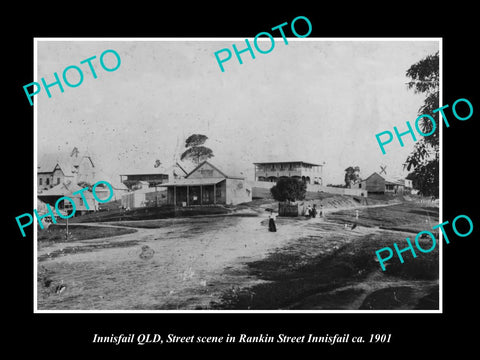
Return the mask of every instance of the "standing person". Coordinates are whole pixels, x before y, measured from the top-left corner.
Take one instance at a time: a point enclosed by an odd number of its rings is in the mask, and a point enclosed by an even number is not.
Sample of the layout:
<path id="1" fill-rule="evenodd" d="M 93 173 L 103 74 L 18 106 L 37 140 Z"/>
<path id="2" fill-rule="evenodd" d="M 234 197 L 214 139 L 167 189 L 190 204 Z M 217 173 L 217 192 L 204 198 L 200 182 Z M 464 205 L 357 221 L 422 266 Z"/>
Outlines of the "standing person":
<path id="1" fill-rule="evenodd" d="M 273 210 L 270 210 L 269 221 L 269 226 L 268 230 L 271 232 L 276 232 L 276 225 L 275 221 L 276 219 L 276 215 L 274 215 Z"/>
<path id="2" fill-rule="evenodd" d="M 312 218 L 315 218 L 317 214 L 316 204 L 313 204 L 313 209 L 312 207 L 311 214 Z"/>
<path id="3" fill-rule="evenodd" d="M 308 205 L 305 212 L 305 216 L 308 218 L 310 218 L 311 214 L 311 207 L 312 206 Z"/>

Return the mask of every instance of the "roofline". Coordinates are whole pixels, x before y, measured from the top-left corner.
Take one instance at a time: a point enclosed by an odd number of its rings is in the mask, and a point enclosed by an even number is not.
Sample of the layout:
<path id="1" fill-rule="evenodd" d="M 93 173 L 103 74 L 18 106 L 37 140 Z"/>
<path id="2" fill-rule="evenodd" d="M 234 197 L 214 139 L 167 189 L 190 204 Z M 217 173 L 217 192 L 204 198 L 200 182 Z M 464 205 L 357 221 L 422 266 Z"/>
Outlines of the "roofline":
<path id="1" fill-rule="evenodd" d="M 221 174 L 226 178 L 232 178 L 228 176 L 223 172 L 206 160 L 205 160 L 201 163 L 186 175 L 185 178 L 187 178 L 193 173 L 206 163 L 207 163 Z"/>
<path id="2" fill-rule="evenodd" d="M 405 186 L 404 182 L 403 184 L 402 181 L 403 180 L 399 180 L 387 178 L 381 175 L 376 172 L 374 172 L 366 178 L 360 181 L 365 181 L 367 180 L 375 174 L 376 174 L 382 178 L 386 183 L 398 185 Z"/>
<path id="3" fill-rule="evenodd" d="M 118 174 L 121 176 L 138 175 L 167 175 L 168 177 L 168 174 L 164 173 L 129 173 L 125 174 Z"/>
<path id="4" fill-rule="evenodd" d="M 43 174 L 43 175 L 47 174 L 53 176 L 53 170 L 52 172 L 38 171 L 37 170 L 37 175 Z M 72 178 L 76 176 L 73 174 L 65 174 L 62 169 L 63 176 L 66 177 L 72 177 Z"/>
<path id="5" fill-rule="evenodd" d="M 44 173 L 51 173 L 56 172 L 54 171 L 58 168 L 57 167 L 63 172 L 65 176 L 65 174 L 60 163 L 61 162 L 56 161 L 54 166 L 53 167 L 51 171 L 41 171 Z M 37 167 L 37 174 L 38 172 L 38 168 L 42 168 L 41 167 L 39 164 Z"/>
<path id="6" fill-rule="evenodd" d="M 300 163 L 312 165 L 317 166 L 324 166 L 321 164 L 316 164 L 311 162 L 303 161 L 266 161 L 264 162 L 254 162 L 253 164 L 257 165 L 258 164 L 269 164 L 276 163 L 274 164 L 281 163 Z"/>
<path id="7" fill-rule="evenodd" d="M 361 181 L 365 181 L 367 180 L 375 174 L 376 174 L 381 177 L 385 180 L 385 178 L 376 172 L 374 172 L 366 178 Z"/>
<path id="8" fill-rule="evenodd" d="M 93 160 L 92 160 L 90 155 L 83 155 L 80 161 L 84 158 L 88 158 L 88 159 L 90 162 L 93 168 L 94 166 L 95 168 L 95 164 L 93 162 Z"/>
<path id="9" fill-rule="evenodd" d="M 178 163 L 178 162 L 177 160 L 176 165 L 186 174 L 184 175 L 188 175 L 187 171 Z"/>
<path id="10" fill-rule="evenodd" d="M 179 182 L 166 183 L 160 184 L 159 187 L 165 187 L 184 186 L 197 186 L 210 185 L 217 184 L 221 182 L 226 181 L 226 178 L 201 178 L 199 179 L 186 179 L 176 180 Z M 192 183 L 182 183 L 183 180 L 192 180 Z M 200 180 L 209 180 L 202 184 Z M 195 183 L 194 180 L 199 180 Z"/>

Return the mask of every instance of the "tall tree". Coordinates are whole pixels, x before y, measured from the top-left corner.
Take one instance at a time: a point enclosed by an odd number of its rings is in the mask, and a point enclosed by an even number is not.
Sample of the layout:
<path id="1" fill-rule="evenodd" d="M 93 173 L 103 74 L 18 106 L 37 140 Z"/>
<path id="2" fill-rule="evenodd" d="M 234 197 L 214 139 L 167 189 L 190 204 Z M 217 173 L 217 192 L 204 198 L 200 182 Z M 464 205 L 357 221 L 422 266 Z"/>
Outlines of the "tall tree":
<path id="1" fill-rule="evenodd" d="M 203 146 L 208 138 L 207 136 L 200 134 L 193 134 L 187 138 L 185 142 L 185 146 L 187 149 L 183 152 L 181 156 L 181 160 L 189 160 L 193 162 L 197 165 L 202 161 L 206 160 L 213 157 L 213 152 L 210 148 Z"/>
<path id="2" fill-rule="evenodd" d="M 354 166 L 350 166 L 346 169 L 345 170 L 345 185 L 347 188 L 351 186 L 350 185 L 355 183 L 359 181 L 360 179 L 359 172 L 360 174 L 360 169 L 358 166 L 352 167 Z"/>
<path id="3" fill-rule="evenodd" d="M 423 137 L 416 142 L 412 152 L 405 161 L 404 166 L 408 171 L 413 170 L 408 178 L 412 180 L 414 186 L 419 190 L 422 195 L 438 197 L 439 193 L 439 128 L 441 124 L 439 120 L 439 112 L 434 113 L 432 112 L 439 107 L 439 52 L 428 56 L 413 65 L 406 71 L 406 75 L 412 80 L 406 84 L 408 89 L 412 89 L 416 93 L 424 93 L 426 96 L 423 104 L 418 111 L 418 115 L 428 114 L 434 118 L 436 126 L 435 131 L 429 136 Z M 428 118 L 424 117 L 420 121 L 419 125 L 423 133 L 430 133 L 433 129 L 434 124 Z"/>
<path id="4" fill-rule="evenodd" d="M 185 141 L 185 146 L 186 148 L 190 147 L 199 146 L 204 144 L 208 138 L 206 135 L 200 134 L 191 134 Z"/>

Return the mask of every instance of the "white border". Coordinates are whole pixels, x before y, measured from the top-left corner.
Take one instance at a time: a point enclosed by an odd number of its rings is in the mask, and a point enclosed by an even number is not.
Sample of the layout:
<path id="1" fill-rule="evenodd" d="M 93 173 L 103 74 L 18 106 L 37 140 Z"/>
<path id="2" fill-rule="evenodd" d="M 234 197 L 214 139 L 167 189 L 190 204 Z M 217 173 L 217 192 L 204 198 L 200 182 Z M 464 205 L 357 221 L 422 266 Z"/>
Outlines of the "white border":
<path id="1" fill-rule="evenodd" d="M 231 313 L 240 314 L 322 314 L 326 313 L 347 314 L 407 314 L 411 313 L 420 314 L 443 314 L 443 244 L 441 231 L 439 236 L 439 310 L 433 310 L 39 310 L 37 295 L 37 226 L 34 226 L 34 252 L 34 275 L 33 279 L 34 287 L 34 300 L 33 309 L 35 314 L 82 314 L 89 313 L 100 314 L 105 313 L 112 314 L 192 314 Z M 420 38 L 396 37 L 350 38 L 336 38 L 332 37 L 326 38 L 293 38 L 287 37 L 288 42 L 303 41 L 332 41 L 339 42 L 348 41 L 352 42 L 361 41 L 367 42 L 374 41 L 438 41 L 439 49 L 439 105 L 443 107 L 443 37 L 424 37 Z M 160 38 L 156 37 L 148 38 L 108 38 L 86 37 L 76 38 L 66 37 L 64 38 L 33 38 L 34 44 L 34 81 L 38 83 L 37 64 L 37 42 L 42 41 L 148 41 L 243 41 L 247 38 L 235 37 L 220 38 L 216 37 L 208 38 Z M 443 150 L 443 127 L 439 125 L 440 147 L 440 163 L 439 170 L 440 174 L 439 185 L 439 221 L 443 223 Z M 33 173 L 37 176 L 37 101 L 34 101 L 34 166 Z M 37 209 L 37 177 L 34 175 L 34 204 Z M 274 37 L 275 41 L 282 41 L 281 37 Z M 260 41 L 267 41 L 263 37 Z M 254 40 L 251 36 L 248 40 Z"/>
<path id="2" fill-rule="evenodd" d="M 35 210 L 38 208 L 37 203 L 37 198 L 38 189 L 37 185 L 38 179 L 37 169 L 38 171 L 37 158 L 38 135 L 37 130 L 38 130 L 37 123 L 38 125 L 37 113 L 37 101 L 35 98 L 33 107 L 34 119 L 34 137 L 33 141 L 34 147 L 34 160 L 33 162 L 34 166 L 33 170 L 34 178 L 34 197 L 33 202 Z M 34 264 L 33 278 L 34 290 L 34 313 L 42 312 L 38 309 L 37 287 L 38 275 L 38 257 L 37 253 L 38 245 L 37 230 L 37 226 L 36 222 L 33 222 L 33 236 L 34 240 L 33 244 Z M 37 55 L 37 40 L 38 39 L 34 38 L 34 66 L 33 70 L 34 78 L 33 82 L 37 82 L 38 78 Z"/>
<path id="3" fill-rule="evenodd" d="M 442 123 L 440 120 L 440 113 L 439 118 L 438 124 L 439 128 L 439 223 L 443 223 L 443 128 Z M 442 231 L 439 231 L 438 244 L 439 242 L 439 309 L 438 313 L 443 313 L 443 240 L 443 235 Z M 443 39 L 439 37 L 439 106 L 442 107 L 443 105 Z"/>

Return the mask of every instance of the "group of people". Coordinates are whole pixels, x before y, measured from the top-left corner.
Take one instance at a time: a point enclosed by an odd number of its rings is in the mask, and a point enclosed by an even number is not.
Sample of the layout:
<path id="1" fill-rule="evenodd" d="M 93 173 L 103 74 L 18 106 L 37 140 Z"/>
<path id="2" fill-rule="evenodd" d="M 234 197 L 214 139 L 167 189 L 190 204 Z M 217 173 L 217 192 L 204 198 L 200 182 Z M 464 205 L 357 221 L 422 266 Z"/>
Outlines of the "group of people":
<path id="1" fill-rule="evenodd" d="M 313 206 L 308 205 L 306 209 L 305 210 L 305 216 L 308 218 L 316 218 L 318 213 L 319 217 L 323 217 L 323 208 L 321 204 L 320 207 L 320 211 L 317 210 L 316 205 L 317 204 L 313 204 Z M 271 232 L 275 232 L 277 231 L 276 224 L 276 216 L 272 209 L 268 209 L 269 212 L 270 210 L 268 225 L 268 230 Z"/>
<path id="2" fill-rule="evenodd" d="M 315 218 L 319 213 L 319 217 L 323 217 L 322 205 L 320 205 L 321 207 L 320 211 L 318 213 L 316 206 L 316 204 L 313 204 L 313 207 L 309 205 L 307 207 L 305 210 L 305 216 L 308 218 Z"/>

